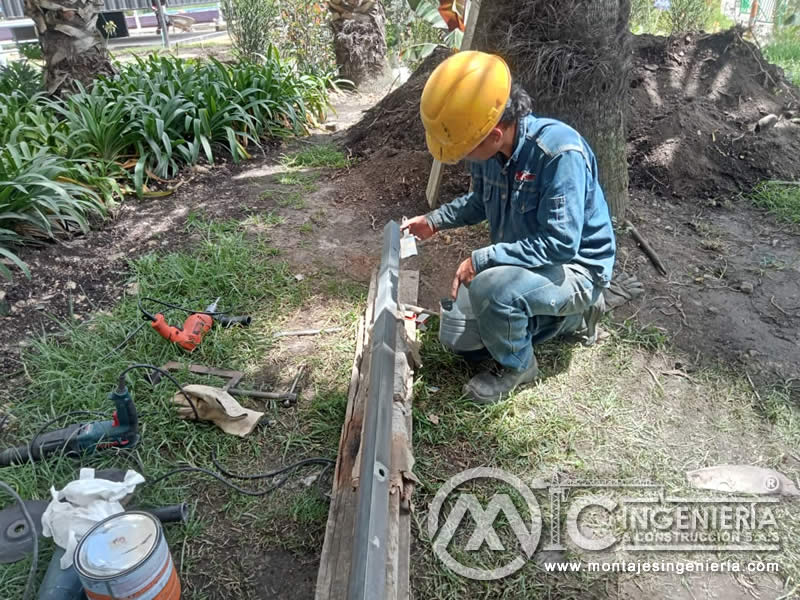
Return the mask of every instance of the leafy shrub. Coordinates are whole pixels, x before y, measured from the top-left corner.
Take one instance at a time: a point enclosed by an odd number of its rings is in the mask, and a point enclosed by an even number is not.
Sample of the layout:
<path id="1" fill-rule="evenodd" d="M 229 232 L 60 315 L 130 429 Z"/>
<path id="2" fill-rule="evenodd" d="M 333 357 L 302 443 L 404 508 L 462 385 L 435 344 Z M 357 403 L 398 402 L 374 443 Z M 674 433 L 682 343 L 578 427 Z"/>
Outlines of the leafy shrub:
<path id="1" fill-rule="evenodd" d="M 85 215 L 104 212 L 105 206 L 132 189 L 144 196 L 148 179 L 166 180 L 174 177 L 183 166 L 205 160 L 212 163 L 223 156 L 238 161 L 249 157 L 265 136 L 277 137 L 307 132 L 308 125 L 323 116 L 328 107 L 328 90 L 337 84 L 331 77 L 306 74 L 280 58 L 274 47 L 269 47 L 259 62 L 241 62 L 235 65 L 153 56 L 122 67 L 114 78 L 99 78 L 90 89 L 79 88 L 77 93 L 66 99 L 49 99 L 40 94 L 27 94 L 17 89 L 0 98 L 0 141 L 4 163 L 0 175 L 0 254 L 10 259 L 8 245 L 19 243 L 28 237 L 47 237 L 61 230 L 86 226 Z M 33 226 L 27 211 L 47 217 Z"/>
<path id="2" fill-rule="evenodd" d="M 703 30 L 711 32 L 729 28 L 734 25 L 734 21 L 723 13 L 718 0 L 632 0 L 630 22 L 630 28 L 633 33 L 638 34 L 648 33 L 653 34 L 673 34 L 690 31 Z"/>
<path id="3" fill-rule="evenodd" d="M 71 163 L 48 153 L 46 149 L 33 150 L 25 141 L 19 144 L 9 144 L 0 150 L 0 255 L 9 259 L 27 274 L 26 265 L 7 247 L 29 241 L 52 237 L 56 231 L 65 231 L 76 228 L 84 231 L 88 228 L 87 217 L 92 214 L 102 215 L 104 210 L 97 194 L 86 185 L 81 185 L 72 179 Z M 10 270 L 0 262 L 0 274 L 10 279 Z"/>
<path id="4" fill-rule="evenodd" d="M 222 0 L 221 6 L 223 14 L 228 24 L 228 28 L 235 49 L 242 59 L 255 60 L 262 54 L 266 52 L 270 44 L 270 33 L 273 29 L 278 12 L 275 0 Z"/>
<path id="5" fill-rule="evenodd" d="M 671 32 L 674 33 L 690 31 L 702 29 L 711 15 L 711 11 L 706 0 L 670 0 L 670 7 L 667 12 L 667 16 Z"/>
<path id="6" fill-rule="evenodd" d="M 37 41 L 35 42 L 21 43 L 17 43 L 17 50 L 21 56 L 29 60 L 42 60 L 43 56 L 43 52 L 41 44 Z"/>
<path id="7" fill-rule="evenodd" d="M 386 4 L 387 20 L 386 30 L 387 36 L 387 46 L 394 55 L 401 59 L 413 70 L 439 44 L 443 42 L 448 34 L 445 23 L 438 12 L 438 1 L 428 0 L 423 1 L 418 0 L 413 9 L 408 0 L 393 0 Z M 452 47 L 456 42 L 454 33 L 452 37 Z"/>
<path id="8" fill-rule="evenodd" d="M 32 95 L 43 90 L 42 70 L 26 61 L 16 61 L 4 66 L 0 66 L 0 95 L 8 95 L 15 91 L 19 91 L 28 96 Z"/>

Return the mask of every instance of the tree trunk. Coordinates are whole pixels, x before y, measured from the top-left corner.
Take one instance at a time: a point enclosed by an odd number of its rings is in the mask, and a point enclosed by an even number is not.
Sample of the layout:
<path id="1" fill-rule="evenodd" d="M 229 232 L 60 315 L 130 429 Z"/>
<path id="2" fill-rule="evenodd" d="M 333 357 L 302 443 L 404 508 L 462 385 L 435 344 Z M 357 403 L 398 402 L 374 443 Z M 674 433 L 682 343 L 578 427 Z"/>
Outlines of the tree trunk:
<path id="1" fill-rule="evenodd" d="M 103 5 L 103 0 L 25 0 L 25 14 L 34 21 L 45 59 L 44 81 L 48 93 L 60 95 L 74 90 L 76 81 L 87 87 L 98 74 L 113 74 L 114 70 L 110 62 L 105 44 L 96 28 L 96 22 Z"/>
<path id="2" fill-rule="evenodd" d="M 500 54 L 508 61 L 513 74 L 532 96 L 536 115 L 557 118 L 574 127 L 587 139 L 597 156 L 600 179 L 613 216 L 618 224 L 623 222 L 628 196 L 628 180 L 624 116 L 627 109 L 631 55 L 628 22 L 630 14 L 630 0 L 567 0 L 553 4 L 548 0 L 496 0 L 483 3 L 473 43 L 474 48 Z"/>
<path id="3" fill-rule="evenodd" d="M 385 33 L 385 12 L 380 0 L 329 0 L 329 9 L 331 13 L 331 22 L 336 60 L 340 76 L 351 81 L 357 87 L 367 82 L 378 78 L 385 74 L 387 66 L 386 58 L 387 48 Z"/>

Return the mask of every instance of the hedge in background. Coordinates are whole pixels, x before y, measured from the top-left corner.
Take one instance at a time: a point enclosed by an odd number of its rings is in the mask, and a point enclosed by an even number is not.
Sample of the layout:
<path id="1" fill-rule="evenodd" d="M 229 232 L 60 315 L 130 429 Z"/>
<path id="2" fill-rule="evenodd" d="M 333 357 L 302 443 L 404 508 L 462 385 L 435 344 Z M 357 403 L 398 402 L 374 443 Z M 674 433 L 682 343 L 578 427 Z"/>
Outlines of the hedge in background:
<path id="1" fill-rule="evenodd" d="M 134 190 L 139 197 L 148 193 L 147 179 L 169 180 L 184 166 L 203 160 L 211 164 L 223 157 L 237 162 L 250 157 L 263 138 L 306 133 L 309 125 L 322 118 L 328 105 L 328 90 L 337 84 L 332 78 L 303 73 L 280 57 L 272 46 L 260 61 L 225 65 L 213 59 L 207 62 L 152 56 L 121 68 L 117 77 L 100 79 L 89 89 L 81 89 L 66 100 L 54 100 L 34 91 L 41 85 L 31 66 L 13 67 L 0 73 L 0 126 L 0 255 L 21 267 L 21 262 L 11 251 L 12 246 L 51 237 L 61 231 L 88 227 L 88 217 L 104 215 L 109 205 Z M 9 270 L 0 262 L 0 275 L 9 276 Z"/>

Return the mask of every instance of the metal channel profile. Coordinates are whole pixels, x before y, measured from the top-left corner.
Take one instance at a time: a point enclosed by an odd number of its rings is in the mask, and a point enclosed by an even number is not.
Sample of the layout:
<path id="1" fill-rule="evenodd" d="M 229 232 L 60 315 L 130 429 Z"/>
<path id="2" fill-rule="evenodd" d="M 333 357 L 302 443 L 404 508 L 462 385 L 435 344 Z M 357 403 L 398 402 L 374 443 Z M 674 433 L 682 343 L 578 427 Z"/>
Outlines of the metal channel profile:
<path id="1" fill-rule="evenodd" d="M 348 596 L 348 600 L 377 600 L 383 597 L 386 577 L 386 548 L 389 512 L 389 486 L 393 392 L 397 330 L 400 239 L 400 227 L 395 221 L 390 221 L 384 228 L 383 247 L 380 269 L 378 273 L 372 339 L 369 390 L 366 402 L 361 443 L 360 475 L 354 529 L 354 539 Z"/>

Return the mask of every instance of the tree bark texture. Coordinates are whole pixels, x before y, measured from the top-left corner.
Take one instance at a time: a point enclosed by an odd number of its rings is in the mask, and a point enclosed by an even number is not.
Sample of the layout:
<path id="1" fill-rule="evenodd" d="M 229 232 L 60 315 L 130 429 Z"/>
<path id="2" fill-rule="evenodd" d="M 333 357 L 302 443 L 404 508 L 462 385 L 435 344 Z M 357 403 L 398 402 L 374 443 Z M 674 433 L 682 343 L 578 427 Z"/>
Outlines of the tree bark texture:
<path id="1" fill-rule="evenodd" d="M 560 119 L 575 128 L 587 139 L 597 156 L 600 179 L 612 214 L 618 223 L 623 222 L 628 196 L 628 180 L 624 116 L 627 109 L 631 58 L 629 30 L 630 0 L 567 0 L 554 4 L 548 0 L 496 0 L 483 3 L 472 47 L 499 54 L 507 60 L 514 76 L 532 96 L 535 114 Z"/>
<path id="2" fill-rule="evenodd" d="M 87 87 L 97 75 L 114 73 L 105 44 L 96 28 L 96 22 L 103 5 L 103 0 L 25 0 L 25 12 L 34 22 L 43 51 L 45 62 L 44 82 L 48 93 L 60 95 L 74 91 L 76 81 Z"/>
<path id="3" fill-rule="evenodd" d="M 380 77 L 385 73 L 387 48 L 385 32 L 385 12 L 380 0 L 329 0 L 328 6 L 331 13 L 331 24 L 335 54 L 340 76 L 351 81 L 357 87 L 366 82 Z"/>

